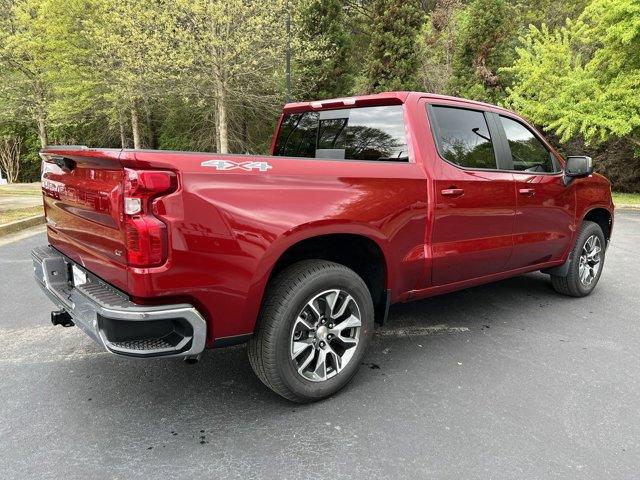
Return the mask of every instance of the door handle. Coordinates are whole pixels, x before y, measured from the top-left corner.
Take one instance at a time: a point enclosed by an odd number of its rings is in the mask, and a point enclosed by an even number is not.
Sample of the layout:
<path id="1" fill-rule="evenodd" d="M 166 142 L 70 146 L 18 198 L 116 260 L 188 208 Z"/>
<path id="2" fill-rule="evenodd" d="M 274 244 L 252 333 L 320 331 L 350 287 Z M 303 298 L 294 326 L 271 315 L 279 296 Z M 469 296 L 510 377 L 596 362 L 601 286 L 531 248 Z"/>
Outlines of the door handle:
<path id="1" fill-rule="evenodd" d="M 441 194 L 444 196 L 456 197 L 461 196 L 464 194 L 464 190 L 460 188 L 451 187 L 446 189 L 441 190 Z"/>
<path id="2" fill-rule="evenodd" d="M 524 196 L 533 196 L 535 193 L 535 189 L 533 188 L 521 188 L 518 193 Z"/>

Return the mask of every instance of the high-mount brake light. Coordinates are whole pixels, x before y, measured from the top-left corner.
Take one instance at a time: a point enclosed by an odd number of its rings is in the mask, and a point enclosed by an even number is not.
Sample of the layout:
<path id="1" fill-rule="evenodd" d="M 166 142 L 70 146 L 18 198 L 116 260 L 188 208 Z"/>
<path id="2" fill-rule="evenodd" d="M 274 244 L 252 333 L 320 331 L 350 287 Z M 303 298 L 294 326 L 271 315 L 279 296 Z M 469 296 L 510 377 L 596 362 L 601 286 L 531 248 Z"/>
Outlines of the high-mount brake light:
<path id="1" fill-rule="evenodd" d="M 345 106 L 353 106 L 357 103 L 357 99 L 353 97 L 343 98 L 339 99 L 323 101 L 315 101 L 310 103 L 310 105 L 313 109 L 317 109 L 322 108 L 327 105 L 332 105 L 336 104 L 336 105 L 341 103 Z"/>
<path id="2" fill-rule="evenodd" d="M 127 262 L 130 266 L 141 267 L 148 267 L 161 265 L 166 259 L 168 248 L 167 230 L 165 224 L 153 214 L 152 204 L 160 196 L 174 191 L 178 183 L 175 174 L 169 171 L 143 170 L 137 170 L 125 168 L 124 177 L 124 216 L 123 220 L 126 240 Z"/>

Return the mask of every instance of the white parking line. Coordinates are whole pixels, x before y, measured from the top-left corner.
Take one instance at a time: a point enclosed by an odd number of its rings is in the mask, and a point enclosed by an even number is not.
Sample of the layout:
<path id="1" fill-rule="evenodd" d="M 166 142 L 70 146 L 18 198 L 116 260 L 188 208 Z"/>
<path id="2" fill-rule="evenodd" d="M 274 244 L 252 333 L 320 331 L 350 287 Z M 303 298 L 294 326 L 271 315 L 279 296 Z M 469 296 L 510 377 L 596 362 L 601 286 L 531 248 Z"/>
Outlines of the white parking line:
<path id="1" fill-rule="evenodd" d="M 464 326 L 456 327 L 450 326 L 446 324 L 437 324 L 439 325 L 423 326 L 415 326 L 392 328 L 383 328 L 376 330 L 376 335 L 384 337 L 403 337 L 424 336 L 439 333 L 456 333 L 469 332 L 469 328 Z"/>
<path id="2" fill-rule="evenodd" d="M 0 329 L 0 366 L 32 364 L 45 364 L 78 361 L 109 354 L 97 346 L 76 327 L 71 328 L 55 327 L 51 325 L 40 325 L 31 327 L 10 329 Z M 470 328 L 462 326 L 450 326 L 446 324 L 424 326 L 412 326 L 392 328 L 381 328 L 376 330 L 376 335 L 380 337 L 413 337 L 444 333 L 454 334 L 468 332 Z"/>

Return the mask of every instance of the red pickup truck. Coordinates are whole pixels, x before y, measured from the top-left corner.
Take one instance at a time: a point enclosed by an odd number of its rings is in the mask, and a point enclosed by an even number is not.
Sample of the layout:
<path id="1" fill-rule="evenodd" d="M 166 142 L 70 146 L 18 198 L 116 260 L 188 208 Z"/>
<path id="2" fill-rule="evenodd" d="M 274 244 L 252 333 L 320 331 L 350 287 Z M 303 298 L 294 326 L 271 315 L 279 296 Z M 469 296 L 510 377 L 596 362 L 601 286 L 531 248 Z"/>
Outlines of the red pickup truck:
<path id="1" fill-rule="evenodd" d="M 32 251 L 37 282 L 60 309 L 51 313 L 53 324 L 77 325 L 109 352 L 132 357 L 182 356 L 194 360 L 205 349 L 248 342 L 249 361 L 261 381 L 286 399 L 301 402 L 319 400 L 341 389 L 358 370 L 373 335 L 374 321 L 383 322 L 390 304 L 431 296 L 538 270 L 548 273 L 557 292 L 576 297 L 588 295 L 598 282 L 612 230 L 613 212 L 609 181 L 594 172 L 590 157 L 561 157 L 538 131 L 517 115 L 499 107 L 462 99 L 414 92 L 393 92 L 359 97 L 287 104 L 277 124 L 269 157 L 61 146 L 42 149 L 42 186 L 49 244 Z"/>

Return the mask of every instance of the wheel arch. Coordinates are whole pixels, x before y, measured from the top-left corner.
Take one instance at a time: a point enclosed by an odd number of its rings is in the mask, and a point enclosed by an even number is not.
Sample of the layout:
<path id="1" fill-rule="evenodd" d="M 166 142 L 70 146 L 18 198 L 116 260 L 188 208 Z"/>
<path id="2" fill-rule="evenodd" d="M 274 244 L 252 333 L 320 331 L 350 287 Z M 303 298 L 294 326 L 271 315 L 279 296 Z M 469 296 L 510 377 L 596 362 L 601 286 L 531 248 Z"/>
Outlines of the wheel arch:
<path id="1" fill-rule="evenodd" d="M 589 209 L 585 212 L 580 223 L 587 221 L 591 221 L 599 225 L 602 230 L 605 237 L 605 240 L 608 244 L 610 240 L 612 230 L 613 216 L 609 209 L 597 206 Z"/>
<path id="2" fill-rule="evenodd" d="M 284 251 L 273 266 L 269 279 L 276 275 L 289 265 L 305 259 L 319 259 L 326 260 L 341 264 L 355 271 L 366 283 L 371 293 L 375 305 L 387 284 L 387 268 L 383 251 L 378 244 L 367 236 L 357 234 L 339 233 L 309 237 L 294 244 Z"/>
<path id="3" fill-rule="evenodd" d="M 376 320 L 381 322 L 386 315 L 389 304 L 389 287 L 392 281 L 392 272 L 388 263 L 388 244 L 385 237 L 379 232 L 369 227 L 351 224 L 328 228 L 324 226 L 310 230 L 299 231 L 291 231 L 274 242 L 263 258 L 249 295 L 254 300 L 247 308 L 246 314 L 254 329 L 264 294 L 269 281 L 286 267 L 301 260 L 312 259 L 321 259 L 341 264 L 355 271 L 365 282 L 370 291 L 376 312 Z"/>

